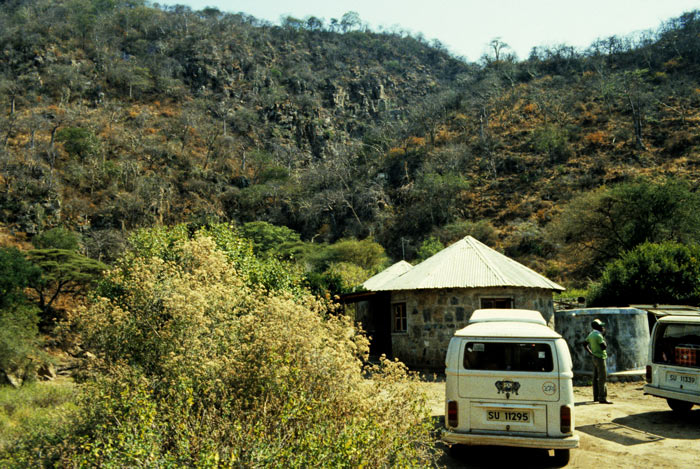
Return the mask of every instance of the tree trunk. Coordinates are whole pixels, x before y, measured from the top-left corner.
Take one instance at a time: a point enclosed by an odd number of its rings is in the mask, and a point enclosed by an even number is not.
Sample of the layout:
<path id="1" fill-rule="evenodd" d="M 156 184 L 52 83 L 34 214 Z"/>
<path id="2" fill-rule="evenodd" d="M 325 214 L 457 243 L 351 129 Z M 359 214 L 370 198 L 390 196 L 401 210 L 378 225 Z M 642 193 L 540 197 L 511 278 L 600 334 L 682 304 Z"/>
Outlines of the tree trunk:
<path id="1" fill-rule="evenodd" d="M 640 101 L 638 99 L 636 103 L 629 94 L 628 99 L 632 112 L 634 128 L 635 136 L 635 142 L 638 149 L 647 150 L 643 142 L 642 136 L 643 130 L 643 119 Z"/>

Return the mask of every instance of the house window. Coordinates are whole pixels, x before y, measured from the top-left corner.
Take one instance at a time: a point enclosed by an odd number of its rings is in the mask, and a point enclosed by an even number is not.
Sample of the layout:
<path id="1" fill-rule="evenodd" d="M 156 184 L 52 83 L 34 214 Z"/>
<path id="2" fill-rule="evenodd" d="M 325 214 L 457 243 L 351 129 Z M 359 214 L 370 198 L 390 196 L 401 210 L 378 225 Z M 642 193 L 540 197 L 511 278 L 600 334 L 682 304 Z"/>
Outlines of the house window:
<path id="1" fill-rule="evenodd" d="M 393 303 L 392 306 L 392 326 L 393 328 L 392 332 L 407 332 L 407 326 L 406 303 Z"/>
<path id="2" fill-rule="evenodd" d="M 481 309 L 513 309 L 513 298 L 501 298 L 493 297 L 491 298 L 481 298 Z"/>

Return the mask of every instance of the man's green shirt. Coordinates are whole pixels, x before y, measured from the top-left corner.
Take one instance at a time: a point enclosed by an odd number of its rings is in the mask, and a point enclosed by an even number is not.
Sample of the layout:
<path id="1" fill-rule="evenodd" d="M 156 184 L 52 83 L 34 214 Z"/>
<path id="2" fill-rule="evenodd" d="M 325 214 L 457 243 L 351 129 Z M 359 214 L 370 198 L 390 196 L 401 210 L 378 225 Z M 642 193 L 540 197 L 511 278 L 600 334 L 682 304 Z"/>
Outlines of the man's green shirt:
<path id="1" fill-rule="evenodd" d="M 594 356 L 599 358 L 606 359 L 607 357 L 607 351 L 601 348 L 601 344 L 606 343 L 604 338 L 600 331 L 594 330 L 587 336 L 586 339 L 590 345 L 591 350 Z"/>

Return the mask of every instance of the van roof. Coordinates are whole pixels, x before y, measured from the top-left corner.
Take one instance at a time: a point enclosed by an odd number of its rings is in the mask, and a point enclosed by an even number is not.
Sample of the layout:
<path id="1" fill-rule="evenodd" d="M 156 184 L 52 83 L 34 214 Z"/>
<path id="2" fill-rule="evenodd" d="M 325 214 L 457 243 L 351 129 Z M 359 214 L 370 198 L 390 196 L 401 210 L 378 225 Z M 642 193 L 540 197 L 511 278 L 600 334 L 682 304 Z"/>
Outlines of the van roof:
<path id="1" fill-rule="evenodd" d="M 671 315 L 660 317 L 657 322 L 666 323 L 687 323 L 700 324 L 700 314 L 695 315 Z"/>
<path id="2" fill-rule="evenodd" d="M 454 337 L 461 337 L 496 338 L 525 338 L 529 339 L 536 338 L 543 338 L 548 339 L 557 338 L 561 338 L 560 334 L 545 325 L 535 323 L 516 321 L 490 321 L 473 323 L 455 332 Z"/>
<path id="3" fill-rule="evenodd" d="M 519 309 L 480 309 L 473 312 L 468 324 L 483 322 L 501 322 L 505 321 L 516 322 L 530 323 L 546 325 L 546 323 L 540 312 L 531 310 Z"/>

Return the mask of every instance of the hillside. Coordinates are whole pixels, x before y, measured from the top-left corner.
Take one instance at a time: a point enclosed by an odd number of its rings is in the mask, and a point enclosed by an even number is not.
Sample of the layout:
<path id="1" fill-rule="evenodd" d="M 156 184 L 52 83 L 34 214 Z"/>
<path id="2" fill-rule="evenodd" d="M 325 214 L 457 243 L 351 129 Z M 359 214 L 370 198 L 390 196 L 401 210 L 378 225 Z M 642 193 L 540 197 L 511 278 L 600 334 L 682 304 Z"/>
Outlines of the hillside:
<path id="1" fill-rule="evenodd" d="M 566 261 L 546 239 L 546 227 L 574 194 L 644 175 L 654 179 L 668 174 L 697 182 L 699 110 L 700 18 L 696 11 L 666 23 L 658 31 L 634 38 L 605 38 L 581 52 L 565 46 L 533 51 L 529 59 L 518 62 L 498 47 L 479 65 L 450 56 L 442 46 L 398 33 L 374 33 L 351 14 L 328 25 L 315 18 L 288 19 L 279 27 L 243 14 L 224 14 L 215 9 L 155 8 L 136 1 L 5 1 L 0 16 L 0 222 L 13 231 L 30 235 L 61 224 L 82 233 L 88 255 L 110 261 L 123 249 L 126 233 L 134 228 L 187 221 L 265 221 L 297 230 L 305 241 L 330 242 L 349 237 L 377 239 L 392 257 L 412 259 L 422 242 L 432 234 L 449 243 L 450 238 L 479 230 L 505 252 L 531 265 L 550 269 L 553 276 L 564 275 Z"/>

